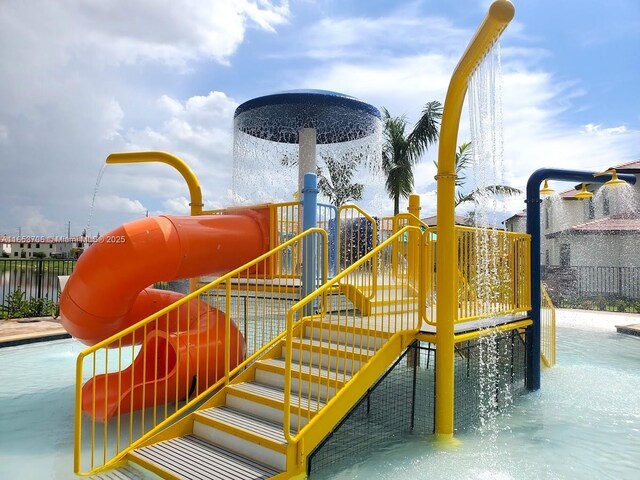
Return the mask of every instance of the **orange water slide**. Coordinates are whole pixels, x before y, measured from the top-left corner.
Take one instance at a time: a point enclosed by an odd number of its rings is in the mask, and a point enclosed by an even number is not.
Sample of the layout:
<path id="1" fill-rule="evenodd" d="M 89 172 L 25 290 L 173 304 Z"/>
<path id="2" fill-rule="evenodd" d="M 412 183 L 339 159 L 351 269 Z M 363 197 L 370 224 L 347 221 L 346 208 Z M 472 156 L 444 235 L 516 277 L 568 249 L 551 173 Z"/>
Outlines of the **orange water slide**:
<path id="1" fill-rule="evenodd" d="M 183 298 L 182 294 L 148 288 L 154 282 L 225 273 L 246 263 L 269 250 L 269 213 L 268 208 L 236 210 L 233 214 L 189 217 L 162 216 L 145 218 L 121 226 L 103 236 L 81 256 L 62 293 L 60 301 L 61 323 L 71 335 L 87 345 L 93 345 L 117 333 Z M 83 388 L 83 410 L 97 419 L 105 421 L 117 411 L 123 412 L 150 406 L 172 398 L 183 399 L 191 389 L 190 382 L 198 375 L 200 387 L 213 383 L 224 372 L 224 314 L 194 298 L 170 313 L 135 337 L 124 338 L 119 345 L 142 343 L 142 348 L 130 366 L 121 372 L 95 376 Z M 232 321 L 230 338 L 235 339 L 229 349 L 231 369 L 241 361 L 245 350 L 244 341 Z"/>
<path id="2" fill-rule="evenodd" d="M 188 331 L 181 331 L 170 333 L 160 329 L 150 331 L 143 340 L 141 348 L 131 365 L 122 371 L 98 375 L 88 380 L 82 388 L 82 411 L 99 422 L 108 421 L 112 416 L 167 403 L 176 403 L 188 397 L 192 398 L 203 391 L 224 375 L 225 369 L 224 355 L 225 351 L 225 315 L 214 308 L 200 314 Z M 233 368 L 243 360 L 245 351 L 242 338 L 232 321 L 229 347 L 230 367 Z"/>
<path id="3" fill-rule="evenodd" d="M 246 263 L 269 250 L 269 225 L 268 208 L 252 210 L 238 210 L 234 215 L 221 215 L 186 217 L 164 216 L 144 218 L 121 226 L 104 235 L 81 256 L 61 295 L 60 306 L 62 325 L 71 335 L 87 345 L 92 345 L 119 332 L 177 300 L 176 295 L 146 288 L 157 282 L 207 275 L 223 274 Z M 186 323 L 191 322 L 186 315 L 179 315 Z"/>

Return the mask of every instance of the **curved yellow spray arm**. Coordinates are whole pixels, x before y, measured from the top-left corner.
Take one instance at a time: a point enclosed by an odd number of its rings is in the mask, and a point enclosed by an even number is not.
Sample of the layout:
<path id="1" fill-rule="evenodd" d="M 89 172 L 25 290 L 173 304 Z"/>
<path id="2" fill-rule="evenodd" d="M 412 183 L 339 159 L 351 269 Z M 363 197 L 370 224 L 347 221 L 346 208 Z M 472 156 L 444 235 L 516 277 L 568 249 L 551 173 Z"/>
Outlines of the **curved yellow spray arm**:
<path id="1" fill-rule="evenodd" d="M 497 0 L 490 7 L 488 13 L 464 53 L 453 73 L 446 96 L 443 112 L 439 142 L 437 184 L 437 234 L 438 244 L 444 247 L 436 250 L 437 273 L 436 282 L 438 304 L 436 320 L 438 325 L 436 337 L 438 356 L 436 367 L 436 397 L 435 434 L 442 436 L 453 436 L 454 388 L 454 323 L 457 316 L 457 277 L 456 238 L 454 229 L 455 189 L 455 156 L 461 112 L 469 78 L 516 13 L 514 7 L 508 0 Z"/>
<path id="2" fill-rule="evenodd" d="M 187 164 L 187 163 L 178 157 L 169 153 L 160 151 L 143 151 L 139 152 L 125 152 L 113 153 L 108 156 L 106 160 L 106 164 L 120 164 L 139 163 L 156 162 L 168 164 L 177 170 L 182 176 L 186 182 L 190 193 L 190 212 L 191 216 L 201 215 L 203 208 L 202 194 L 200 184 L 195 174 Z M 189 284 L 189 288 L 191 292 L 196 291 L 198 284 L 198 278 L 191 278 Z"/>
<path id="3" fill-rule="evenodd" d="M 202 194 L 200 184 L 195 174 L 187 164 L 183 160 L 176 156 L 166 152 L 158 151 L 143 151 L 141 152 L 125 152 L 113 153 L 108 156 L 106 160 L 106 164 L 122 164 L 137 163 L 156 162 L 168 164 L 173 167 L 182 175 L 188 186 L 190 194 L 190 198 L 191 216 L 201 215 L 203 207 Z"/>

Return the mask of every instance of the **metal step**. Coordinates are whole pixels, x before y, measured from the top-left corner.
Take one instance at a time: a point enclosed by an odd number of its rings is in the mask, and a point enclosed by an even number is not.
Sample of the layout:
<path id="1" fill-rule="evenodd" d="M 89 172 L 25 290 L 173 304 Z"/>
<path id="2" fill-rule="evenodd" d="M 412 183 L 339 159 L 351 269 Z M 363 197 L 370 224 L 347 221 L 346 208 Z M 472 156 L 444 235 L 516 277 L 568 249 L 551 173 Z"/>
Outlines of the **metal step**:
<path id="1" fill-rule="evenodd" d="M 160 477 L 147 471 L 142 472 L 142 471 L 137 470 L 134 466 L 129 465 L 110 470 L 88 477 L 91 480 L 140 480 L 159 479 Z"/>
<path id="2" fill-rule="evenodd" d="M 345 381 L 345 375 L 338 372 L 307 366 L 309 365 L 292 362 L 291 369 L 291 392 L 305 396 L 310 395 L 314 398 L 326 401 L 336 393 L 336 388 L 342 386 Z M 284 389 L 285 377 L 285 363 L 284 359 L 263 359 L 256 363 L 255 381 L 265 385 L 269 385 L 280 389 Z"/>
<path id="3" fill-rule="evenodd" d="M 198 411 L 195 415 L 194 420 L 193 433 L 197 436 L 220 446 L 224 448 L 280 470 L 286 470 L 286 443 L 282 425 L 271 422 L 255 415 L 235 410 L 225 406 Z"/>
<path id="4" fill-rule="evenodd" d="M 293 338 L 292 361 L 313 365 L 322 368 L 327 368 L 345 373 L 352 374 L 358 371 L 362 364 L 375 354 L 375 350 L 343 345 L 337 343 L 307 338 Z M 286 352 L 284 345 L 280 354 L 284 359 Z"/>
<path id="5" fill-rule="evenodd" d="M 166 478 L 177 478 L 187 480 L 222 480 L 239 479 L 248 480 L 267 479 L 282 472 L 263 464 L 251 460 L 208 442 L 193 435 L 187 435 L 139 449 L 130 453 L 130 460 L 139 463 L 143 466 L 154 470 L 158 469 L 165 473 Z"/>
<path id="6" fill-rule="evenodd" d="M 274 423 L 283 424 L 284 400 L 284 391 L 275 387 L 261 384 L 256 382 L 246 382 L 237 384 L 232 384 L 227 387 L 226 398 L 226 406 L 241 411 L 259 416 Z M 324 402 L 291 393 L 291 427 L 295 429 L 297 425 L 304 426 L 309 419 L 307 411 L 309 407 L 314 413 L 324 406 Z"/>
<path id="7" fill-rule="evenodd" d="M 374 315 L 382 313 L 391 313 L 414 312 L 418 310 L 418 301 L 415 299 L 398 299 L 391 301 L 373 301 L 371 304 L 371 315 Z"/>
<path id="8" fill-rule="evenodd" d="M 382 337 L 379 332 L 373 331 L 369 332 L 364 321 L 362 327 L 349 326 L 327 323 L 311 325 L 305 328 L 305 337 L 335 343 L 344 346 L 351 346 L 357 349 L 377 350 L 387 339 Z"/>

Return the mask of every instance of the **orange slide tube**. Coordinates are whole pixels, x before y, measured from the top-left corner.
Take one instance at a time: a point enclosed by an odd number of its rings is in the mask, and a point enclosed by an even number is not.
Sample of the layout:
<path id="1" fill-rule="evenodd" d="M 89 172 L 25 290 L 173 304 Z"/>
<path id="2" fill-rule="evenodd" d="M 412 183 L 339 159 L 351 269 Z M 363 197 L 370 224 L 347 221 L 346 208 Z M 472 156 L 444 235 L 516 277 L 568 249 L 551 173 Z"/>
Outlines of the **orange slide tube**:
<path id="1" fill-rule="evenodd" d="M 141 219 L 121 226 L 104 235 L 81 256 L 60 298 L 61 323 L 71 335 L 87 345 L 92 345 L 130 326 L 174 301 L 161 298 L 162 294 L 145 289 L 156 282 L 206 275 L 222 274 L 235 269 L 269 250 L 268 210 L 246 210 L 244 214 L 185 217 L 160 216 Z"/>
<path id="2" fill-rule="evenodd" d="M 134 324 L 182 298 L 182 294 L 148 288 L 152 283 L 205 275 L 223 274 L 252 260 L 269 250 L 269 221 L 268 208 L 235 211 L 229 215 L 182 217 L 163 216 L 140 219 L 117 228 L 102 237 L 81 256 L 62 293 L 60 301 L 61 323 L 71 335 L 87 345 L 93 345 Z M 107 420 L 118 410 L 124 412 L 165 402 L 165 391 L 181 400 L 191 391 L 190 378 L 198 376 L 199 390 L 212 383 L 224 373 L 224 314 L 195 299 L 156 321 L 159 331 L 147 326 L 147 336 L 123 339 L 122 345 L 142 343 L 142 347 L 132 365 L 120 372 L 97 376 L 87 382 L 83 388 L 83 410 L 97 419 Z M 244 342 L 232 321 L 232 344 L 237 338 L 241 345 L 230 345 L 230 352 L 240 352 L 230 359 L 232 369 L 241 361 L 245 351 Z"/>
<path id="3" fill-rule="evenodd" d="M 211 307 L 208 312 L 204 311 L 196 321 L 199 324 L 185 332 L 168 333 L 163 329 L 153 330 L 144 337 L 140 351 L 130 366 L 121 372 L 115 372 L 98 375 L 87 381 L 82 389 L 82 411 L 99 422 L 106 422 L 114 415 L 179 401 L 199 394 L 224 375 L 225 365 L 224 359 L 225 317 L 223 313 Z M 244 342 L 232 321 L 229 347 L 231 369 L 242 361 L 245 353 Z"/>

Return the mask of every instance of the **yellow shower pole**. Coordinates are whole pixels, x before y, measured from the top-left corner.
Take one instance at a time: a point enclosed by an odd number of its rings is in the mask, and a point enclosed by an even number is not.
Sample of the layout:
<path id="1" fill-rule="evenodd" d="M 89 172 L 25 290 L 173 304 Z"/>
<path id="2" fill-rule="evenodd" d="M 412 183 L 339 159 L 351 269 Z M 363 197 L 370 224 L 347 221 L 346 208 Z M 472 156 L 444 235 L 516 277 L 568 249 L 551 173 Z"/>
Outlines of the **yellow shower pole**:
<path id="1" fill-rule="evenodd" d="M 457 273 L 457 247 L 454 217 L 455 201 L 454 197 L 456 176 L 455 169 L 455 156 L 460 118 L 469 78 L 515 14 L 514 6 L 507 0 L 496 0 L 490 7 L 488 13 L 465 51 L 453 73 L 446 96 L 444 105 L 439 142 L 437 184 L 437 212 L 436 291 L 437 303 L 436 322 L 437 326 L 436 335 L 437 356 L 436 367 L 435 434 L 439 436 L 449 437 L 453 435 L 454 425 L 454 324 L 457 317 L 458 302 Z"/>
<path id="2" fill-rule="evenodd" d="M 123 152 L 113 153 L 108 156 L 106 160 L 106 164 L 124 164 L 137 163 L 156 162 L 168 164 L 177 170 L 182 176 L 186 182 L 190 193 L 190 212 L 191 216 L 201 215 L 203 208 L 202 194 L 200 184 L 194 172 L 183 160 L 176 156 L 166 152 L 158 151 L 142 151 L 140 152 Z M 197 287 L 198 279 L 193 277 L 190 281 L 190 292 L 196 291 Z"/>

